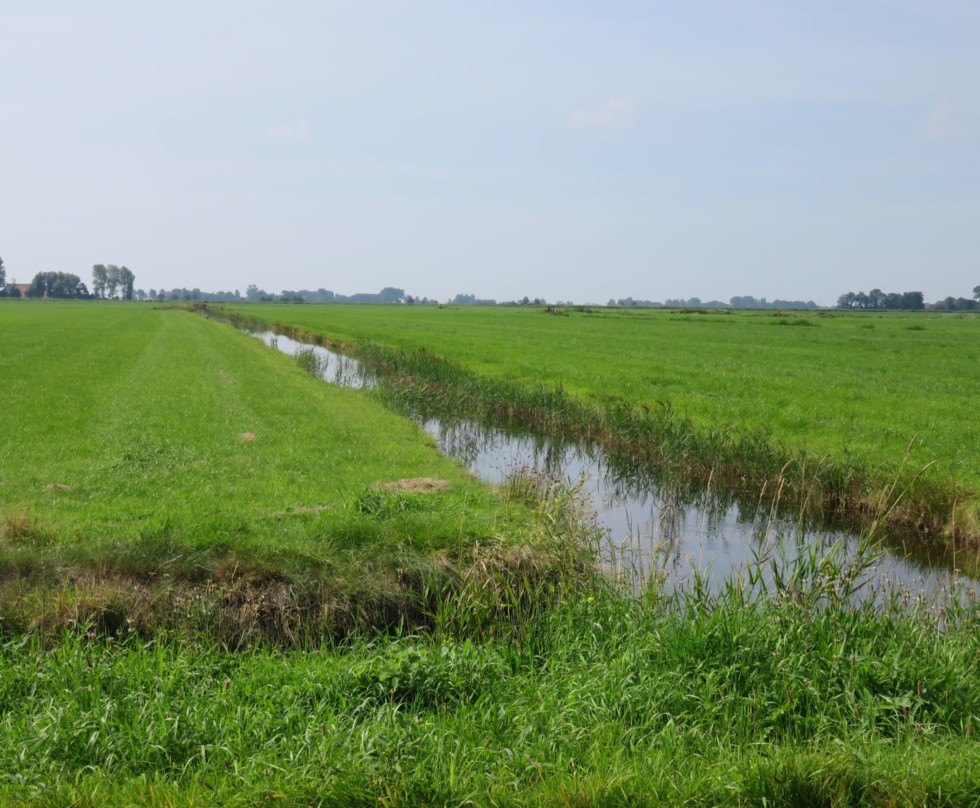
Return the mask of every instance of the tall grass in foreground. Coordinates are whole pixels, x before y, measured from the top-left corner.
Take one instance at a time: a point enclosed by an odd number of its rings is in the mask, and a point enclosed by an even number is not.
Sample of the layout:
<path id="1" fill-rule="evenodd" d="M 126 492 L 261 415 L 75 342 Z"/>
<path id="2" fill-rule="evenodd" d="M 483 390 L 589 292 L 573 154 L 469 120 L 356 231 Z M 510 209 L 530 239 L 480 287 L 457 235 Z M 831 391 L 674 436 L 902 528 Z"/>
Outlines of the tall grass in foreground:
<path id="1" fill-rule="evenodd" d="M 283 653 L 260 647 L 234 655 L 208 641 L 127 638 L 113 643 L 73 633 L 47 651 L 32 634 L 0 646 L 0 801 L 45 805 L 433 805 L 980 805 L 980 618 L 975 607 L 950 605 L 943 615 L 889 601 L 875 604 L 827 594 L 846 592 L 860 573 L 830 556 L 800 571 L 781 568 L 763 589 L 733 585 L 717 596 L 700 589 L 665 600 L 635 601 L 602 583 L 559 597 L 547 611 L 499 613 L 491 631 L 479 631 L 452 610 L 436 610 L 430 632 L 384 636 L 361 634 L 337 646 Z"/>

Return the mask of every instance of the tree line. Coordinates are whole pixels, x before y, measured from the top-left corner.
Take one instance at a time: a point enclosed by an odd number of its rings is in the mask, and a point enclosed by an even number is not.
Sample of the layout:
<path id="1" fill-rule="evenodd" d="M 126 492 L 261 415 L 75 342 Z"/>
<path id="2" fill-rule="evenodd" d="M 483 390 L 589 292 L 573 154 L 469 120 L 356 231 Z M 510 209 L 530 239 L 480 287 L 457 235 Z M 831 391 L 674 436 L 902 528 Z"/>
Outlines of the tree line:
<path id="1" fill-rule="evenodd" d="M 646 300 L 636 300 L 631 297 L 616 299 L 609 299 L 607 307 L 639 308 L 686 308 L 745 309 L 817 309 L 818 305 L 814 301 L 790 300 L 777 299 L 770 301 L 766 297 L 758 298 L 751 296 L 733 296 L 726 302 L 715 300 L 703 301 L 698 297 L 693 297 L 686 299 L 667 299 L 663 302 Z"/>
<path id="2" fill-rule="evenodd" d="M 120 267 L 113 265 L 95 264 L 92 269 L 93 295 L 98 298 L 116 299 L 117 293 L 122 300 L 132 300 L 134 293 L 135 274 L 125 266 Z"/>
<path id="3" fill-rule="evenodd" d="M 30 298 L 43 298 L 84 299 L 90 297 L 88 290 L 78 275 L 71 273 L 50 271 L 37 273 L 26 291 L 26 296 Z"/>
<path id="4" fill-rule="evenodd" d="M 92 271 L 92 292 L 77 274 L 57 271 L 43 271 L 36 274 L 25 290 L 25 296 L 29 298 L 85 299 L 103 298 L 133 300 L 134 294 L 135 274 L 125 266 L 119 267 L 115 265 L 95 264 Z M 12 284 L 8 286 L 6 282 L 6 270 L 0 258 L 0 296 L 21 297 L 21 291 Z"/>
<path id="5" fill-rule="evenodd" d="M 284 290 L 278 293 L 272 293 L 260 288 L 253 283 L 246 288 L 244 295 L 238 290 L 209 292 L 197 288 L 189 289 L 181 287 L 169 289 L 161 288 L 152 288 L 147 291 L 140 289 L 135 290 L 134 297 L 139 300 L 198 302 L 274 302 L 299 303 L 311 302 L 324 303 L 392 303 L 407 302 L 409 297 L 402 288 L 386 287 L 377 293 L 358 293 L 351 295 L 345 295 L 321 288 L 317 290 Z"/>
<path id="6" fill-rule="evenodd" d="M 980 285 L 973 288 L 973 298 L 955 297 L 950 296 L 933 303 L 926 303 L 922 291 L 894 292 L 885 292 L 876 288 L 867 293 L 862 292 L 845 292 L 838 299 L 836 308 L 858 310 L 897 310 L 918 311 L 922 310 L 947 311 L 980 311 Z"/>

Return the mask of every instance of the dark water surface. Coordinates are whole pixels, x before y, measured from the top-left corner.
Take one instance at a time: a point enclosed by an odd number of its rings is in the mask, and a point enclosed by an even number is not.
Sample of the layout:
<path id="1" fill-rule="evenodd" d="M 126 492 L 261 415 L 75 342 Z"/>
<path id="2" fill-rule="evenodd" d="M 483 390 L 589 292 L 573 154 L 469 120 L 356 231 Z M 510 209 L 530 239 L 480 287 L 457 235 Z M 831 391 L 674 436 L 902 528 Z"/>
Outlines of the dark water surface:
<path id="1" fill-rule="evenodd" d="M 647 474 L 621 471 L 597 448 L 489 426 L 464 419 L 449 421 L 443 418 L 416 417 L 418 424 L 435 439 L 441 452 L 463 463 L 479 479 L 497 484 L 523 469 L 552 476 L 578 487 L 601 532 L 603 562 L 610 572 L 640 592 L 651 579 L 661 581 L 666 593 L 690 587 L 699 577 L 709 589 L 716 590 L 735 574 L 747 569 L 762 555 L 790 565 L 802 554 L 822 553 L 837 544 L 844 559 L 854 558 L 859 540 L 851 535 L 804 529 L 786 515 L 725 503 L 707 492 L 691 502 L 665 493 Z M 948 560 L 939 566 L 892 549 L 885 552 L 866 573 L 865 597 L 897 591 L 930 604 L 940 602 L 952 592 L 968 600 L 978 598 L 980 582 L 962 576 Z M 319 376 L 326 382 L 352 388 L 374 388 L 377 379 L 354 359 L 271 332 L 253 335 L 286 354 L 311 353 Z"/>

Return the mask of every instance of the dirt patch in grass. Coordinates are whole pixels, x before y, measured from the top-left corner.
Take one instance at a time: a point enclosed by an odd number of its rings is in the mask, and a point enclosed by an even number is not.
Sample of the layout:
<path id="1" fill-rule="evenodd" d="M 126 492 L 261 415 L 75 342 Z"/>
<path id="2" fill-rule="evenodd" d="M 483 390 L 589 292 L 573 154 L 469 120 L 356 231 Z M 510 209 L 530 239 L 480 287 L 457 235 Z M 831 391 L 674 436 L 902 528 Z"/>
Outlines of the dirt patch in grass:
<path id="1" fill-rule="evenodd" d="M 380 487 L 382 491 L 393 492 L 398 491 L 416 493 L 431 493 L 448 490 L 450 486 L 449 482 L 446 480 L 424 477 L 418 478 L 408 478 L 382 484 Z"/>
<path id="2" fill-rule="evenodd" d="M 244 442 L 251 442 L 257 440 L 258 436 L 252 432 L 244 432 L 239 435 L 239 439 Z"/>

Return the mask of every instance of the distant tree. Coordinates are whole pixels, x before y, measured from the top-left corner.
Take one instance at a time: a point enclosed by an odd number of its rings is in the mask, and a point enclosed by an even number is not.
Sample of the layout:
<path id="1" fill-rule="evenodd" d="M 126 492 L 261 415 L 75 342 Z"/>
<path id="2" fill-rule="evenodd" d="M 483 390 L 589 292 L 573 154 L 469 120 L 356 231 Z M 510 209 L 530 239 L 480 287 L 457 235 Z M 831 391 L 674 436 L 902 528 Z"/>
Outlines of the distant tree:
<path id="1" fill-rule="evenodd" d="M 925 306 L 923 293 L 919 291 L 911 291 L 902 293 L 902 308 L 908 310 L 923 310 Z"/>
<path id="2" fill-rule="evenodd" d="M 378 295 L 379 301 L 377 302 L 388 303 L 392 303 L 401 302 L 405 296 L 405 291 L 402 289 L 391 287 L 384 287 Z"/>
<path id="3" fill-rule="evenodd" d="M 978 307 L 978 302 L 971 298 L 960 297 L 956 298 L 949 296 L 942 300 L 928 305 L 928 308 L 936 311 L 976 311 Z"/>
<path id="4" fill-rule="evenodd" d="M 106 266 L 106 290 L 107 294 L 110 299 L 115 299 L 117 290 L 121 284 L 120 268 L 111 264 Z"/>
<path id="5" fill-rule="evenodd" d="M 134 273 L 125 266 L 98 264 L 93 266 L 93 292 L 96 297 L 116 299 L 117 293 L 125 300 L 132 300 L 135 277 Z"/>
<path id="6" fill-rule="evenodd" d="M 849 305 L 846 308 L 866 309 L 868 305 L 868 297 L 862 290 L 856 293 L 850 291 L 844 298 L 848 301 Z"/>
<path id="7" fill-rule="evenodd" d="M 118 278 L 121 289 L 122 296 L 124 300 L 133 300 L 133 290 L 135 279 L 134 273 L 125 266 L 118 268 Z"/>
<path id="8" fill-rule="evenodd" d="M 887 299 L 886 295 L 881 289 L 875 288 L 868 293 L 867 300 L 867 307 L 873 309 L 884 309 Z"/>
<path id="9" fill-rule="evenodd" d="M 92 269 L 92 279 L 93 283 L 92 290 L 95 297 L 104 298 L 108 280 L 108 272 L 107 267 L 103 264 L 95 264 Z"/>
<path id="10" fill-rule="evenodd" d="M 924 301 L 922 292 L 914 291 L 899 293 L 885 293 L 878 289 L 873 289 L 867 294 L 860 292 L 848 292 L 838 297 L 837 308 L 854 309 L 891 309 L 920 310 L 924 308 Z"/>
<path id="11" fill-rule="evenodd" d="M 0 290 L 3 290 L 6 284 L 6 272 L 2 258 L 0 258 Z M 980 289 L 980 287 L 977 288 Z M 977 296 L 980 297 L 980 295 Z"/>
<path id="12" fill-rule="evenodd" d="M 28 298 L 43 298 L 47 292 L 47 285 L 45 275 L 47 273 L 37 273 L 25 293 Z"/>
<path id="13" fill-rule="evenodd" d="M 980 302 L 980 285 L 974 287 L 973 291 L 973 295 L 974 299 Z M 0 261 L 0 266 L 2 266 L 2 261 Z"/>
<path id="14" fill-rule="evenodd" d="M 446 302 L 455 305 L 470 305 L 489 306 L 496 305 L 496 300 L 492 299 L 481 299 L 472 294 L 460 293 Z"/>
<path id="15" fill-rule="evenodd" d="M 38 272 L 27 289 L 27 297 L 34 298 L 81 298 L 88 297 L 88 290 L 77 275 L 60 272 Z"/>

